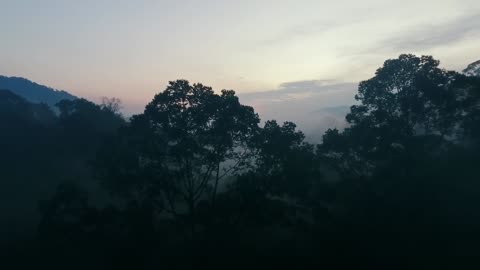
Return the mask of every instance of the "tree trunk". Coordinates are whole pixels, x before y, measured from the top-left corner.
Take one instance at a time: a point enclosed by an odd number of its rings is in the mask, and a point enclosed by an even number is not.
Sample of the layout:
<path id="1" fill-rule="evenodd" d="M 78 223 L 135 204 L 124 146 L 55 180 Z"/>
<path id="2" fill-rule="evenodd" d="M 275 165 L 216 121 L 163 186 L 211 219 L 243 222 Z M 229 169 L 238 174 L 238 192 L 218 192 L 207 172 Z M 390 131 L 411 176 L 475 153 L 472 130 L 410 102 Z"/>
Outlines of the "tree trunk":
<path id="1" fill-rule="evenodd" d="M 219 178 L 220 163 L 217 164 L 216 176 L 215 181 L 213 194 L 212 201 L 212 207 L 215 207 L 215 203 L 218 186 Z"/>
<path id="2" fill-rule="evenodd" d="M 190 199 L 188 203 L 189 211 L 189 220 L 190 230 L 192 241 L 195 237 L 195 203 L 193 199 Z"/>

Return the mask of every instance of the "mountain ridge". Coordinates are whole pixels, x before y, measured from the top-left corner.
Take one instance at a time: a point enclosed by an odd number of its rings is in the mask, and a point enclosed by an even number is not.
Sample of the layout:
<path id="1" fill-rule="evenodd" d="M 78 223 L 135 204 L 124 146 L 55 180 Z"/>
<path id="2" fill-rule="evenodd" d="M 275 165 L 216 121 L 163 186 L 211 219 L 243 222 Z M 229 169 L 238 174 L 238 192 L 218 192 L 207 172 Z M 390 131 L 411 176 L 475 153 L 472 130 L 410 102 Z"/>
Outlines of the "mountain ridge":
<path id="1" fill-rule="evenodd" d="M 55 104 L 62 100 L 73 100 L 79 98 L 75 96 L 64 90 L 59 90 L 54 88 L 39 84 L 28 79 L 21 77 L 17 77 L 13 76 L 11 77 L 0 75 L 0 89 L 8 90 L 15 94 L 24 98 L 28 101 L 34 103 L 45 103 L 53 108 Z"/>

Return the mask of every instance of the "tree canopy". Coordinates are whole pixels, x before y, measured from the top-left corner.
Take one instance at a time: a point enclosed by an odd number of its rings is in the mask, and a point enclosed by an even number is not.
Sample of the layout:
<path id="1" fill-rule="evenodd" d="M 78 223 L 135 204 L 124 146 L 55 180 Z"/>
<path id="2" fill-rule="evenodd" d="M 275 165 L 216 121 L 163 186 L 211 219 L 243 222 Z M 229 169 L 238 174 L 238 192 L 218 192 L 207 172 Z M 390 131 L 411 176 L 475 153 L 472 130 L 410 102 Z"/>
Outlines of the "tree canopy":
<path id="1" fill-rule="evenodd" d="M 36 255 L 46 259 L 49 251 L 56 251 L 66 262 L 78 260 L 78 253 L 106 267 L 162 267 L 168 261 L 178 265 L 176 258 L 212 258 L 219 260 L 234 255 L 244 259 L 260 255 L 295 255 L 312 258 L 314 262 L 326 260 L 386 265 L 398 262 L 397 258 L 407 258 L 416 262 L 430 257 L 480 254 L 476 244 L 480 226 L 478 210 L 480 143 L 480 78 L 443 69 L 434 57 L 404 54 L 384 62 L 371 79 L 360 82 L 355 103 L 346 116 L 347 126 L 344 130 L 330 129 L 326 131 L 320 144 L 310 144 L 295 123 L 265 119 L 262 123 L 252 107 L 242 104 L 233 90 L 214 91 L 211 87 L 182 80 L 172 81 L 147 104 L 143 112 L 126 120 L 120 113 L 120 100 L 106 98 L 98 105 L 84 99 L 64 100 L 58 103 L 58 113 L 44 105 L 31 103 L 7 91 L 0 91 L 0 118 L 2 153 L 0 158 L 5 187 L 19 189 L 24 182 L 36 190 L 48 181 L 50 193 L 39 203 L 38 239 L 31 244 L 46 247 Z M 12 202 L 14 197 L 6 192 L 3 197 Z M 109 194 L 101 196 L 91 195 L 101 191 Z"/>

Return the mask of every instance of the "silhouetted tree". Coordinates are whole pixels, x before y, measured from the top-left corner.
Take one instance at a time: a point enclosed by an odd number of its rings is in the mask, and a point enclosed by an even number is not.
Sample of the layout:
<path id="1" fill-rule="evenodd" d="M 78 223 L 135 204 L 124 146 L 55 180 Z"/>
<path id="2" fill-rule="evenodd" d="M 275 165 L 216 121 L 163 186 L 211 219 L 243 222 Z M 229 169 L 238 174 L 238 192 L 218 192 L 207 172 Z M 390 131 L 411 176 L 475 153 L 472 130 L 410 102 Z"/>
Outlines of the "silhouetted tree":
<path id="1" fill-rule="evenodd" d="M 464 92 L 455 87 L 459 74 L 439 68 L 439 62 L 428 56 L 417 57 L 413 55 L 402 55 L 397 59 L 387 60 L 383 67 L 379 68 L 373 78 L 360 83 L 358 93 L 355 97 L 362 104 L 352 106 L 351 111 L 346 118 L 350 126 L 341 134 L 334 130 L 327 131 L 324 137 L 323 148 L 333 157 L 340 160 L 339 165 L 350 166 L 352 174 L 361 174 L 365 175 L 371 173 L 373 168 L 390 156 L 406 150 L 409 145 L 409 141 L 420 136 L 439 136 L 445 142 L 453 140 L 458 130 L 460 118 L 463 112 L 460 102 Z M 350 165 L 344 164 L 349 161 Z"/>
<path id="2" fill-rule="evenodd" d="M 305 198 L 312 185 L 313 180 L 318 180 L 320 175 L 319 168 L 314 151 L 314 146 L 304 141 L 305 135 L 300 131 L 296 130 L 296 125 L 291 122 L 285 122 L 282 126 L 278 125 L 276 120 L 266 122 L 256 138 L 258 151 L 255 157 L 255 165 L 254 173 L 259 177 L 257 185 L 263 184 L 266 192 L 272 195 L 288 195 L 297 198 Z"/>
<path id="3" fill-rule="evenodd" d="M 176 216 L 182 215 L 177 208 L 182 205 L 187 207 L 189 222 L 194 233 L 195 208 L 200 199 L 208 199 L 213 205 L 221 181 L 235 174 L 249 165 L 251 153 L 251 139 L 257 132 L 259 119 L 251 107 L 241 105 L 232 90 L 223 90 L 220 95 L 214 93 L 211 88 L 198 84 L 190 85 L 185 79 L 171 82 L 165 91 L 156 95 L 152 102 L 147 105 L 144 113 L 133 117 L 129 126 L 122 132 L 117 140 L 120 146 L 112 146 L 123 152 L 114 154 L 108 152 L 100 159 L 103 179 L 115 191 L 125 195 L 130 199 L 142 201 L 151 204 Z"/>
<path id="4" fill-rule="evenodd" d="M 164 267 L 168 256 L 178 265 L 178 256 L 227 258 L 232 255 L 244 258 L 253 255 L 300 255 L 322 258 L 328 256 L 339 262 L 345 256 L 349 262 L 388 263 L 404 260 L 443 256 L 480 254 L 477 244 L 480 233 L 478 162 L 480 158 L 480 79 L 439 68 L 439 62 L 429 56 L 400 55 L 397 59 L 387 60 L 371 79 L 361 82 L 356 96 L 357 102 L 346 117 L 349 126 L 344 130 L 330 129 L 323 136 L 323 142 L 316 146 L 306 142 L 304 134 L 291 121 L 279 125 L 274 119 L 259 127 L 259 118 L 252 108 L 241 104 L 234 91 L 226 90 L 216 93 L 209 87 L 182 80 L 173 81 L 147 105 L 143 113 L 125 121 L 120 112 L 120 100 L 104 98 L 100 106 L 83 99 L 67 100 L 58 103 L 58 116 L 45 105 L 31 103 L 7 91 L 0 91 L 0 151 L 2 206 L 11 201 L 20 209 L 29 194 L 50 196 L 53 185 L 70 179 L 73 184 L 62 184 L 53 195 L 40 203 L 39 237 L 34 241 L 32 250 L 40 250 L 35 257 L 47 259 L 53 254 L 68 262 L 78 262 L 84 269 L 90 263 L 105 268 L 121 268 Z M 85 184 L 93 177 L 90 162 L 94 158 L 94 173 L 111 197 L 103 197 L 103 204 L 93 195 L 101 190 Z M 18 197 L 12 190 L 20 190 L 27 185 L 31 192 Z"/>
<path id="5" fill-rule="evenodd" d="M 121 114 L 122 104 L 121 100 L 118 98 L 113 97 L 111 98 L 106 97 L 102 97 L 101 101 L 101 105 L 100 105 L 102 109 L 112 112 L 116 114 Z"/>
<path id="6" fill-rule="evenodd" d="M 398 59 L 387 60 L 382 68 L 377 70 L 375 77 L 360 83 L 357 98 L 362 104 L 353 106 L 346 119 L 351 125 L 343 131 L 329 130 L 325 133 L 319 153 L 344 176 L 344 184 L 336 197 L 343 198 L 337 202 L 346 206 L 346 222 L 353 225 L 351 239 L 371 242 L 364 249 L 368 254 L 395 255 L 407 255 L 419 258 L 442 254 L 473 254 L 477 252 L 459 231 L 465 230 L 473 233 L 479 219 L 471 207 L 477 204 L 471 194 L 480 191 L 480 187 L 475 180 L 479 176 L 471 162 L 479 157 L 472 151 L 474 145 L 465 141 L 474 141 L 474 124 L 478 110 L 478 80 L 438 68 L 439 62 L 428 56 L 401 55 Z M 458 243 L 465 243 L 464 248 Z"/>

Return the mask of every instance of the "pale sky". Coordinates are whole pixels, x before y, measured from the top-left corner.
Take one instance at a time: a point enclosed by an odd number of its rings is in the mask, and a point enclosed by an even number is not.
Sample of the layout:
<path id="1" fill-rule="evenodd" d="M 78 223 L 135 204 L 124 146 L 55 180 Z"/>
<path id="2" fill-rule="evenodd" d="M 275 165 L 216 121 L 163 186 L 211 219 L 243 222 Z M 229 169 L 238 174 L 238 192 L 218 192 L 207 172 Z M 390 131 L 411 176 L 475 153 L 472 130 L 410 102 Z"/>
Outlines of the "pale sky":
<path id="1" fill-rule="evenodd" d="M 121 97 L 128 111 L 137 111 L 150 101 L 154 94 L 164 89 L 168 81 L 182 78 L 212 86 L 215 90 L 232 89 L 252 100 L 251 92 L 279 90 L 286 85 L 316 81 L 340 83 L 354 83 L 372 77 L 376 68 L 380 67 L 385 59 L 397 57 L 401 53 L 429 54 L 442 61 L 443 67 L 460 70 L 480 57 L 480 0 L 367 0 L 363 1 L 281 0 L 153 1 L 87 0 L 78 1 L 58 0 L 0 0 L 0 75 L 19 76 L 93 100 L 103 96 Z M 328 104 L 329 93 L 321 97 Z M 334 101 L 333 107 L 342 104 Z"/>

